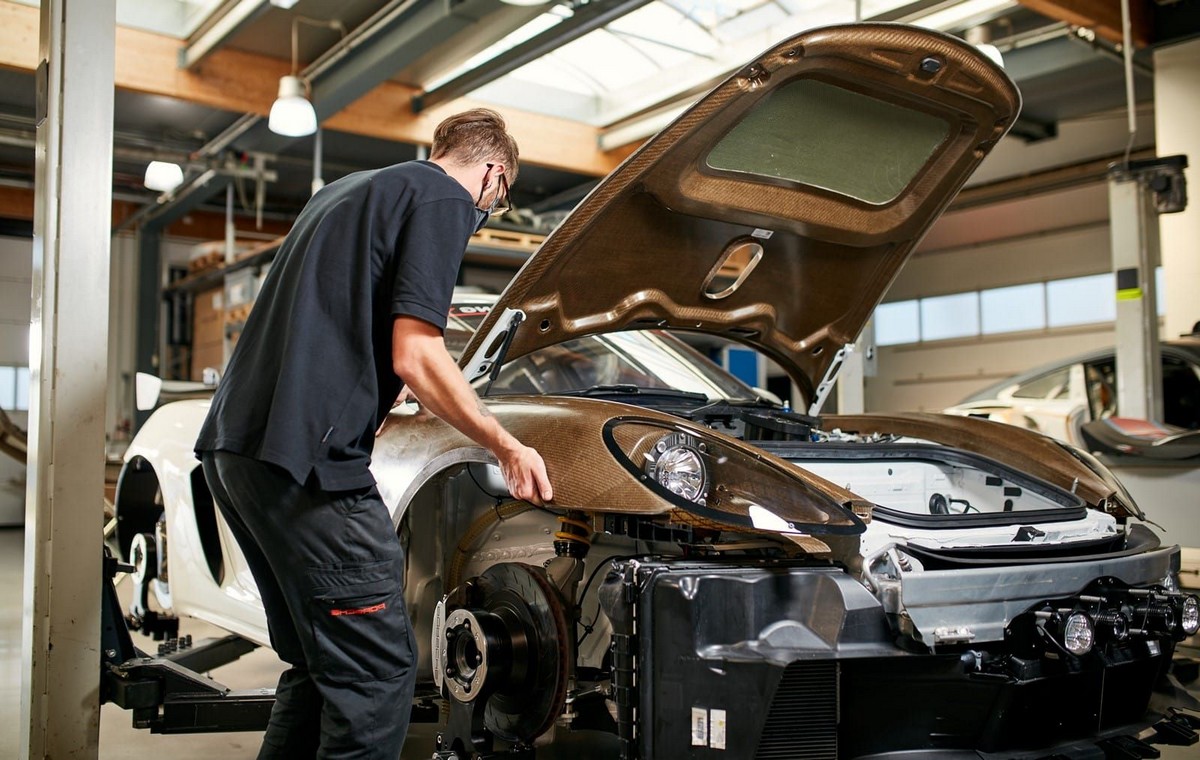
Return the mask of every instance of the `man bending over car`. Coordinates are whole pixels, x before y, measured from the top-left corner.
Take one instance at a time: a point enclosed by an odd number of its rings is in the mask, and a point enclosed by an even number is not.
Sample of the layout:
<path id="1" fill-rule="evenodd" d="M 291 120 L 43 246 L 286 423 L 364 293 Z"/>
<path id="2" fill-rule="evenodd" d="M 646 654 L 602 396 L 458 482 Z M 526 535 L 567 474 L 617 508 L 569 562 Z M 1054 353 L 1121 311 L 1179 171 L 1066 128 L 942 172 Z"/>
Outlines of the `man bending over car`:
<path id="1" fill-rule="evenodd" d="M 495 454 L 513 497 L 540 504 L 553 498 L 542 457 L 507 433 L 480 403 L 442 341 L 452 294 L 468 240 L 495 213 L 508 209 L 508 184 L 517 178 L 518 149 L 499 114 L 479 108 L 446 119 L 435 130 L 430 159 L 352 174 L 326 186 L 309 201 L 284 240 L 214 398 L 195 447 L 212 494 L 244 554 L 260 591 L 273 648 L 291 667 L 282 674 L 259 758 L 398 758 L 407 731 L 416 673 L 414 635 L 403 600 L 403 550 L 368 467 L 376 431 L 406 384 L 423 406 Z"/>

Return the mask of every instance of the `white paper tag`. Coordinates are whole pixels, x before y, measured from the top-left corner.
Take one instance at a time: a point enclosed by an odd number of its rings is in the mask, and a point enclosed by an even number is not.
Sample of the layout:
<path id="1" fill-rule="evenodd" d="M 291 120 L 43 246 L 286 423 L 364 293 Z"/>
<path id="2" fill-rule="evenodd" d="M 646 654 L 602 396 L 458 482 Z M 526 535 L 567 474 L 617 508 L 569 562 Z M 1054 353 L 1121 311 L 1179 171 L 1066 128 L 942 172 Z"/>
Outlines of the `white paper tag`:
<path id="1" fill-rule="evenodd" d="M 692 746 L 697 746 L 708 747 L 708 711 L 704 708 L 697 708 L 695 707 L 691 709 L 691 742 Z"/>
<path id="2" fill-rule="evenodd" d="M 710 742 L 709 746 L 713 749 L 725 750 L 726 746 L 726 711 L 722 709 L 713 709 L 710 713 Z"/>

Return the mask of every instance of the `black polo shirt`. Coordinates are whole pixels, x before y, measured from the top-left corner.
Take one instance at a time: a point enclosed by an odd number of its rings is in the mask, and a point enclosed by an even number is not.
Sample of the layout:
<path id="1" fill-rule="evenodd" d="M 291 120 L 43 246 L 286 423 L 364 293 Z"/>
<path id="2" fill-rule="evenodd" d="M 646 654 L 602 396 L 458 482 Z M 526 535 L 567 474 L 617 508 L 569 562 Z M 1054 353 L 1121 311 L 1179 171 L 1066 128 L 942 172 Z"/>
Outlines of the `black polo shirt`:
<path id="1" fill-rule="evenodd" d="M 417 161 L 350 175 L 327 185 L 308 202 L 280 248 L 218 388 L 195 447 L 196 451 L 226 450 L 283 467 L 302 485 L 313 475 L 324 490 L 346 490 L 375 483 L 368 467 L 376 430 L 403 386 L 392 365 L 392 322 L 397 314 L 417 317 L 444 330 L 462 256 L 478 217 L 471 194 L 433 162 Z"/>

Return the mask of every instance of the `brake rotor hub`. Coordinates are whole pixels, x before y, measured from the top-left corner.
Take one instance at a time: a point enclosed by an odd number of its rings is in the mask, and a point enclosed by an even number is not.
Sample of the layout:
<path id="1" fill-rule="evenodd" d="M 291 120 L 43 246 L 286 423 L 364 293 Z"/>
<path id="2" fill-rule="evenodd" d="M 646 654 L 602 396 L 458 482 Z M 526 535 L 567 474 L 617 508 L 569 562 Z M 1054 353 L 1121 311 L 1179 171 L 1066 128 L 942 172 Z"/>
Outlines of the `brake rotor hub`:
<path id="1" fill-rule="evenodd" d="M 570 665 L 568 628 L 564 604 L 542 568 L 516 563 L 504 563 L 493 566 L 467 584 L 453 601 L 443 601 L 435 615 L 432 649 L 435 682 L 452 704 L 468 710 L 473 717 L 464 724 L 483 727 L 496 736 L 508 742 L 527 742 L 548 730 L 564 707 Z"/>
<path id="2" fill-rule="evenodd" d="M 452 697 L 463 702 L 471 702 L 481 694 L 494 691 L 508 684 L 514 661 L 514 642 L 524 641 L 521 632 L 512 630 L 502 617 L 482 610 L 457 609 L 450 613 L 445 625 L 446 644 L 443 676 Z"/>

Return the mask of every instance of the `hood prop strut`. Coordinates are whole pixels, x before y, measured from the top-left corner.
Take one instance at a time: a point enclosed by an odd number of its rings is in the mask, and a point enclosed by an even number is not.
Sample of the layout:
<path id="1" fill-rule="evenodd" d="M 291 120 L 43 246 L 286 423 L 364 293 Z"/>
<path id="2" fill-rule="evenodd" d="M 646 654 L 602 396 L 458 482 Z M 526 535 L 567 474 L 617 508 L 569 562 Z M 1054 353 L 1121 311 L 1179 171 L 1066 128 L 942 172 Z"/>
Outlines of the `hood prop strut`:
<path id="1" fill-rule="evenodd" d="M 833 388 L 838 376 L 844 364 L 845 359 L 848 354 L 855 350 L 855 343 L 848 343 L 838 350 L 821 381 L 817 386 L 813 401 L 808 410 L 808 415 L 814 417 L 819 416 L 820 411 Z"/>
<path id="2" fill-rule="evenodd" d="M 498 319 L 464 369 L 464 375 L 469 384 L 486 375 L 489 379 L 481 395 L 486 397 L 504 362 L 505 356 L 510 348 L 518 328 L 525 318 L 525 313 L 518 309 L 506 309 Z"/>

